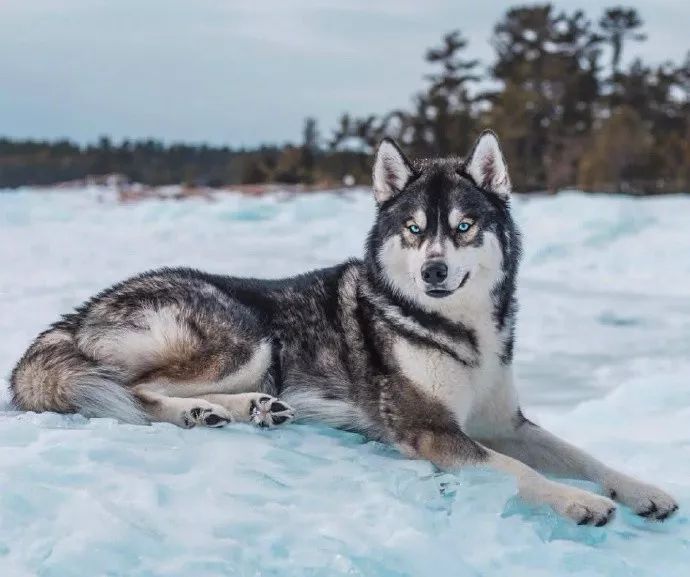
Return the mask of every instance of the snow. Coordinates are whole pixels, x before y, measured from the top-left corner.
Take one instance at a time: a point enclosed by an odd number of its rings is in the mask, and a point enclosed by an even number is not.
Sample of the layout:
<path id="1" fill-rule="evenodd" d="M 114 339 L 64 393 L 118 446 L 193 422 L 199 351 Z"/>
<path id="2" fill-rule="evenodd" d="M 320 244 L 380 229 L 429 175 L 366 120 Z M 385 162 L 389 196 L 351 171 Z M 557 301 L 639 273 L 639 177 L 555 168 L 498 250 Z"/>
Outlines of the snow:
<path id="1" fill-rule="evenodd" d="M 554 198 L 517 199 L 514 210 L 524 232 L 526 251 L 520 286 L 521 307 L 516 356 L 517 379 L 527 415 L 612 464 L 665 488 L 682 503 L 678 516 L 663 524 L 650 524 L 622 508 L 612 524 L 603 528 L 580 527 L 517 501 L 512 481 L 488 470 L 438 474 L 428 463 L 408 461 L 386 446 L 323 427 L 295 425 L 267 432 L 236 424 L 221 430 L 181 430 L 166 424 L 141 427 L 76 416 L 21 414 L 8 409 L 0 414 L 0 571 L 4 577 L 39 575 L 45 577 L 236 575 L 257 576 L 595 575 L 646 576 L 686 574 L 690 550 L 690 245 L 688 196 L 636 199 L 568 193 Z M 332 264 L 360 252 L 374 209 L 370 195 L 362 191 L 254 198 L 218 193 L 214 200 L 157 200 L 119 206 L 106 189 L 0 192 L 0 374 L 5 376 L 33 337 L 60 314 L 110 283 L 146 269 L 166 265 L 191 265 L 214 272 L 275 277 Z"/>

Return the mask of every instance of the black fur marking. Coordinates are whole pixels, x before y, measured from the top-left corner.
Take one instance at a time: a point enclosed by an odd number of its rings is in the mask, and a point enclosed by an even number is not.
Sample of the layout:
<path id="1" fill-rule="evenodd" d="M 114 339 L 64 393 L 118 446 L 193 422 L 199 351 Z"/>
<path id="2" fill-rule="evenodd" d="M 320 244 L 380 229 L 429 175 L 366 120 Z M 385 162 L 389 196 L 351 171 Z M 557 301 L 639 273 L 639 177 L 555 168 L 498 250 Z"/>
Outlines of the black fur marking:
<path id="1" fill-rule="evenodd" d="M 442 344 L 418 334 L 396 323 L 392 320 L 387 318 L 383 318 L 384 321 L 396 329 L 394 330 L 408 341 L 419 346 L 442 351 L 445 354 L 451 357 L 458 362 L 465 366 L 475 366 L 477 363 L 462 358 L 453 350 L 445 345 Z"/>
<path id="2" fill-rule="evenodd" d="M 466 366 L 474 366 L 475 362 L 460 357 L 455 351 L 444 344 L 417 333 L 403 325 L 399 323 L 395 320 L 381 314 L 380 319 L 394 329 L 396 333 L 403 337 L 412 343 L 427 348 L 440 350 L 453 358 L 460 363 Z"/>
<path id="3" fill-rule="evenodd" d="M 288 420 L 289 417 L 285 416 L 274 416 L 272 417 L 273 423 L 274 425 L 278 425 L 283 423 Z"/>
<path id="4" fill-rule="evenodd" d="M 364 345 L 364 351 L 367 356 L 367 363 L 371 367 L 373 374 L 383 374 L 386 366 L 381 355 L 374 336 L 375 332 L 372 326 L 373 310 L 373 306 L 369 301 L 365 300 L 360 290 L 358 294 L 356 313 L 356 318 L 358 325 L 359 333 L 362 337 Z"/>
<path id="5" fill-rule="evenodd" d="M 521 427 L 526 425 L 530 425 L 536 427 L 538 426 L 527 418 L 525 416 L 521 408 L 518 408 L 516 413 L 513 418 L 513 425 L 515 429 L 519 429 Z"/>
<path id="6" fill-rule="evenodd" d="M 277 401 L 273 402 L 270 408 L 271 412 L 276 412 L 283 411 L 287 410 L 287 407 L 283 404 L 280 402 Z"/>
<path id="7" fill-rule="evenodd" d="M 207 425 L 212 426 L 217 424 L 221 422 L 227 422 L 227 420 L 215 414 L 211 414 L 206 417 L 205 418 L 204 420 Z"/>

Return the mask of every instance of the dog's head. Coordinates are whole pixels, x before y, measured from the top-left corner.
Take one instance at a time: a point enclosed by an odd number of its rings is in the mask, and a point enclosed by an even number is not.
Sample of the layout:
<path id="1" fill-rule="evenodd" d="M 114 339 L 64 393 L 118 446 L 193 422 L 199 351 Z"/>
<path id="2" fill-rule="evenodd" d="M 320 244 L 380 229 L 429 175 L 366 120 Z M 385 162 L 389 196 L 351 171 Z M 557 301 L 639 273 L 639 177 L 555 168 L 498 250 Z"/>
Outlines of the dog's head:
<path id="1" fill-rule="evenodd" d="M 462 299 L 470 299 L 483 294 L 496 294 L 508 280 L 511 299 L 519 252 L 519 237 L 509 212 L 511 185 L 506 163 L 495 134 L 486 130 L 478 139 L 467 157 L 425 160 L 412 164 L 392 140 L 384 139 L 377 150 L 373 171 L 373 188 L 378 207 L 378 216 L 368 240 L 368 257 L 378 277 L 395 293 L 428 309 L 442 311 L 454 306 Z"/>

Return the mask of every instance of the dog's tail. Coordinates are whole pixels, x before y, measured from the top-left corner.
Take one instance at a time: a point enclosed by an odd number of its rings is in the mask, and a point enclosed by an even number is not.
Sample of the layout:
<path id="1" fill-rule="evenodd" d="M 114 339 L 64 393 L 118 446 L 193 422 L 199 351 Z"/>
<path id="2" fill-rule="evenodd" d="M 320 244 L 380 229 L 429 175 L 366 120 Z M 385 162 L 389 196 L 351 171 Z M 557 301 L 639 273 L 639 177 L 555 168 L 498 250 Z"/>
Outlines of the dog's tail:
<path id="1" fill-rule="evenodd" d="M 13 371 L 10 380 L 13 403 L 19 409 L 39 412 L 50 411 L 65 413 L 80 413 L 87 417 L 110 417 L 127 423 L 144 424 L 149 422 L 145 413 L 125 386 L 116 369 L 100 365 L 81 353 L 70 330 L 54 327 L 40 335 L 28 349 Z"/>

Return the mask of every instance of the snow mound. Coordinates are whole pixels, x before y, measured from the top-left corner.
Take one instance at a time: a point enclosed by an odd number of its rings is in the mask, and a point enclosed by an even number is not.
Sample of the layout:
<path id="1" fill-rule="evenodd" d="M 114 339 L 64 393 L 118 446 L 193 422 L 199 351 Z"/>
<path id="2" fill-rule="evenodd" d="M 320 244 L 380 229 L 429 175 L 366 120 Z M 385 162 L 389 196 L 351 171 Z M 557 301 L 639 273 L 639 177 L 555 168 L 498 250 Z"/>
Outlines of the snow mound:
<path id="1" fill-rule="evenodd" d="M 514 497 L 515 489 L 510 479 L 488 471 L 437 473 L 428 463 L 408 461 L 389 448 L 356 435 L 321 427 L 294 425 L 267 432 L 239 424 L 220 430 L 181 430 L 165 424 L 143 427 L 75 416 L 21 414 L 8 409 L 0 414 L 0 574 L 8 577 L 38 575 L 45 577 L 236 575 L 294 576 L 569 575 L 653 576 L 686 574 L 690 542 L 690 234 L 687 226 L 690 196 L 637 199 L 571 194 L 550 198 L 516 199 L 515 212 L 526 240 L 515 370 L 527 415 L 612 464 L 669 490 L 682 503 L 678 516 L 664 524 L 649 524 L 622 508 L 613 523 L 605 528 L 577 527 L 545 510 L 526 506 Z M 50 322 L 104 286 L 151 267 L 188 265 L 219 273 L 277 277 L 335 263 L 361 253 L 365 235 L 374 213 L 373 200 L 363 191 L 254 198 L 219 193 L 213 200 L 159 200 L 118 206 L 105 190 L 93 188 L 79 191 L 0 192 L 0 374 L 7 375 L 31 339 Z M 6 384 L 0 382 L 0 401 L 7 400 Z"/>

